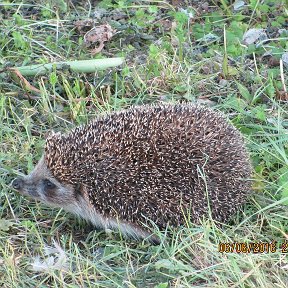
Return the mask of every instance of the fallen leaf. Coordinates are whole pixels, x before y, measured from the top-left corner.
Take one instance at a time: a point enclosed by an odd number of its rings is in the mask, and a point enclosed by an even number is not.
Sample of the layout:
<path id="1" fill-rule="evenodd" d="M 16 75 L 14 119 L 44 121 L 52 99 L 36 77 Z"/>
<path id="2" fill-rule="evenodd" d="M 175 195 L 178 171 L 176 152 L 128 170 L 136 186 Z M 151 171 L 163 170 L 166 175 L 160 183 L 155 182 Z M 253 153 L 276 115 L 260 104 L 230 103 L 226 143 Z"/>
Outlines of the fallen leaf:
<path id="1" fill-rule="evenodd" d="M 75 26 L 78 31 L 81 35 L 83 35 L 87 33 L 87 31 L 91 30 L 94 26 L 94 21 L 91 19 L 86 19 L 84 20 L 79 20 L 74 23 Z"/>
<path id="2" fill-rule="evenodd" d="M 20 73 L 20 71 L 15 68 L 9 68 L 9 69 L 13 74 L 17 76 L 23 89 L 25 89 L 27 91 L 33 91 L 37 93 L 41 93 L 41 91 L 29 83 L 27 79 Z"/>
<path id="3" fill-rule="evenodd" d="M 275 57 L 271 56 L 269 59 L 268 63 L 269 67 L 278 67 L 280 62 L 278 61 L 280 60 Z"/>
<path id="4" fill-rule="evenodd" d="M 98 47 L 97 47 L 90 51 L 92 55 L 96 55 L 95 54 L 100 52 L 104 47 L 104 42 L 108 41 L 111 39 L 115 32 L 109 24 L 106 24 L 95 27 L 94 27 L 90 30 L 84 35 L 84 41 L 87 46 L 90 46 L 94 44 L 98 44 Z"/>
<path id="5" fill-rule="evenodd" d="M 279 100 L 284 101 L 288 101 L 288 92 L 284 91 L 282 91 L 276 90 L 276 98 Z"/>
<path id="6" fill-rule="evenodd" d="M 163 30 L 168 31 L 171 29 L 172 25 L 172 21 L 169 19 L 160 19 L 159 22 L 158 22 Z"/>
<path id="7" fill-rule="evenodd" d="M 172 3 L 171 4 L 176 7 L 179 7 L 183 5 L 182 1 L 183 2 L 182 0 L 172 0 Z"/>

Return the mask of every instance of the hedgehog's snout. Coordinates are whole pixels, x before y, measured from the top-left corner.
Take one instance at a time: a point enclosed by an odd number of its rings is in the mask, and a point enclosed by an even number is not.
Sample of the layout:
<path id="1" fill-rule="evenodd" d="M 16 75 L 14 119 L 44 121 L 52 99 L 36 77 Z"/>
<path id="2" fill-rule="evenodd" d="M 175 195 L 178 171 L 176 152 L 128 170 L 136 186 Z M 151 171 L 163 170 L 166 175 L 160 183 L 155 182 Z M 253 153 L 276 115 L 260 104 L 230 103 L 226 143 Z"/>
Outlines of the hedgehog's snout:
<path id="1" fill-rule="evenodd" d="M 32 196 L 30 197 L 37 197 L 39 196 L 36 185 L 33 184 L 35 183 L 26 182 L 28 181 L 24 178 L 26 177 L 18 177 L 12 181 L 11 185 L 13 189 L 17 190 L 20 194 Z"/>
<path id="2" fill-rule="evenodd" d="M 18 190 L 18 191 L 22 189 L 24 185 L 24 181 L 22 177 L 17 177 L 17 178 L 13 180 L 11 184 L 13 189 Z"/>

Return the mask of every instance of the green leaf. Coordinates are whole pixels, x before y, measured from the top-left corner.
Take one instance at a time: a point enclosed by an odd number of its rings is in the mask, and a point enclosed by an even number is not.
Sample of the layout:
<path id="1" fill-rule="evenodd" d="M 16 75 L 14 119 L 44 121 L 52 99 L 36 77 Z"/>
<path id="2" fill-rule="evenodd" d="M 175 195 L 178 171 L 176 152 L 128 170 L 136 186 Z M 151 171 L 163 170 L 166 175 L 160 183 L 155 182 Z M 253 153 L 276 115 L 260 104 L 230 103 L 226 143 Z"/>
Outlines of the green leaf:
<path id="1" fill-rule="evenodd" d="M 0 231 L 8 231 L 9 229 L 14 223 L 9 220 L 4 219 L 0 219 Z"/>
<path id="2" fill-rule="evenodd" d="M 244 86 L 238 82 L 236 82 L 238 89 L 240 93 L 243 98 L 250 102 L 250 100 L 251 102 L 253 98 L 248 89 Z"/>
<path id="3" fill-rule="evenodd" d="M 26 45 L 26 43 L 22 35 L 19 31 L 16 31 L 12 32 L 12 34 L 14 42 L 15 47 L 21 49 L 21 50 L 25 49 Z"/>
<path id="4" fill-rule="evenodd" d="M 168 259 L 160 259 L 162 260 L 158 260 L 155 264 L 155 268 L 158 270 L 162 268 L 164 268 L 170 270 L 175 270 L 175 265 Z"/>
<path id="5" fill-rule="evenodd" d="M 282 189 L 281 195 L 281 199 L 287 198 L 285 202 L 283 202 L 284 205 L 288 205 L 288 168 L 287 166 L 287 171 L 286 173 L 281 175 L 278 180 L 278 185 L 282 188 L 281 191 Z"/>
<path id="6" fill-rule="evenodd" d="M 155 288 L 167 288 L 169 284 L 170 283 L 166 282 L 164 283 L 160 283 L 157 285 L 153 287 Z"/>
<path id="7" fill-rule="evenodd" d="M 57 69 L 64 69 L 68 68 L 75 72 L 84 73 L 90 73 L 94 72 L 98 70 L 105 70 L 105 69 L 118 66 L 122 64 L 124 60 L 123 58 L 109 58 L 105 59 L 100 59 L 82 60 L 68 61 L 58 62 L 43 64 L 32 65 L 28 66 L 16 67 L 11 68 L 11 70 L 16 69 L 24 76 L 32 76 L 41 74 L 45 74 L 51 71 L 54 67 Z"/>

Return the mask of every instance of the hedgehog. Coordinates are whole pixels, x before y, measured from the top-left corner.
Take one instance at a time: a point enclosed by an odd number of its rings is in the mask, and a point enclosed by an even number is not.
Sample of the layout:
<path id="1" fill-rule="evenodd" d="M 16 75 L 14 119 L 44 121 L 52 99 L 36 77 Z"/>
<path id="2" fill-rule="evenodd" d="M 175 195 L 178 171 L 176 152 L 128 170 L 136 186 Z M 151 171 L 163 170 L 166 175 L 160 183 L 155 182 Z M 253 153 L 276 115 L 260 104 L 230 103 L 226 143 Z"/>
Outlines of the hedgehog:
<path id="1" fill-rule="evenodd" d="M 155 235 L 155 224 L 160 230 L 170 226 L 185 225 L 188 220 L 196 224 L 209 217 L 219 223 L 226 222 L 239 209 L 250 193 L 251 187 L 250 177 L 252 168 L 242 135 L 221 113 L 202 106 L 191 104 L 158 104 L 137 106 L 98 117 L 88 124 L 77 127 L 65 134 L 50 132 L 46 139 L 43 155 L 34 169 L 28 176 L 16 178 L 12 183 L 12 187 L 22 194 L 55 207 L 60 207 L 92 222 L 95 226 L 108 230 L 120 230 L 124 235 L 139 239 L 149 238 L 152 242 L 158 241 Z"/>

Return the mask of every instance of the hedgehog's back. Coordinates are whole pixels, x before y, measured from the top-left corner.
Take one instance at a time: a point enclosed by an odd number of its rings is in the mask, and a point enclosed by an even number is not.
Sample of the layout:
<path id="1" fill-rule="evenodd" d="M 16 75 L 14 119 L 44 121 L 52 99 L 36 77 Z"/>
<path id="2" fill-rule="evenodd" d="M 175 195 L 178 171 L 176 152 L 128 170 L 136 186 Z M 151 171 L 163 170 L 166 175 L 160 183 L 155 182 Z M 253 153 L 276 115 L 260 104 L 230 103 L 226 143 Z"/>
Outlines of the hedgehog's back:
<path id="1" fill-rule="evenodd" d="M 77 128 L 68 134 L 48 139 L 46 145 L 46 155 L 48 166 L 55 177 L 61 181 L 75 185 L 80 183 L 86 187 L 91 202 L 97 211 L 107 216 L 120 219 L 140 225 L 148 218 L 163 228 L 168 222 L 175 225 L 183 223 L 184 219 L 183 214 L 189 214 L 192 221 L 197 221 L 210 210 L 212 217 L 220 221 L 224 221 L 234 212 L 245 199 L 251 185 L 246 179 L 250 177 L 251 169 L 248 155 L 245 149 L 243 139 L 238 131 L 230 124 L 220 114 L 209 109 L 191 105 L 179 104 L 177 105 L 168 105 L 144 106 L 133 108 L 101 117 L 88 125 Z"/>

